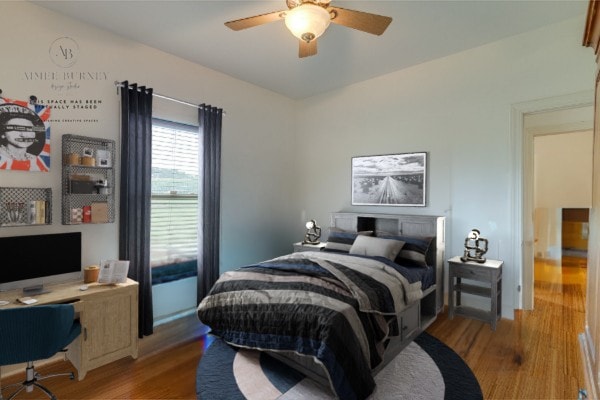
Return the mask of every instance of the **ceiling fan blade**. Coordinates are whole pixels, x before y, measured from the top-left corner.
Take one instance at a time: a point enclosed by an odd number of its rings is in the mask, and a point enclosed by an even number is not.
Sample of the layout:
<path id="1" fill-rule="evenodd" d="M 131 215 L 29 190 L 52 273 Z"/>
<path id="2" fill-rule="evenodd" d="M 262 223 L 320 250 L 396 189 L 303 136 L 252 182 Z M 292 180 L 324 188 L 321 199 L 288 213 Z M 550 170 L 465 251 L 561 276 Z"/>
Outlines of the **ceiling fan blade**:
<path id="1" fill-rule="evenodd" d="M 299 57 L 302 58 L 315 55 L 317 54 L 317 41 L 318 40 L 314 39 L 312 41 L 308 42 L 308 43 L 303 40 L 299 40 Z"/>
<path id="2" fill-rule="evenodd" d="M 331 22 L 334 23 L 376 35 L 381 35 L 392 21 L 391 17 L 384 16 L 358 11 L 346 9 L 338 7 L 329 7 L 328 9 L 332 14 Z"/>
<path id="3" fill-rule="evenodd" d="M 270 13 L 254 16 L 232 21 L 225 22 L 226 26 L 235 31 L 237 31 L 276 21 L 285 18 L 285 11 L 276 11 Z"/>

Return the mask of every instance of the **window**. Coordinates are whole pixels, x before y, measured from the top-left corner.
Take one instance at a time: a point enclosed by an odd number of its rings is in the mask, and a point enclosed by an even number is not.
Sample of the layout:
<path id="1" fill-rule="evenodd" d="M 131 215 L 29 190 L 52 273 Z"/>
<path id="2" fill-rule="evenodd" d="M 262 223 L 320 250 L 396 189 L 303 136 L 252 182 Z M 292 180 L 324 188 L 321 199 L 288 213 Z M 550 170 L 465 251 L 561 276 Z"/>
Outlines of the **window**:
<path id="1" fill-rule="evenodd" d="M 199 140 L 198 127 L 157 119 L 153 119 L 152 136 L 152 172 L 150 260 L 153 271 L 153 283 L 177 279 L 195 274 L 198 251 L 198 215 L 199 167 L 198 163 Z"/>

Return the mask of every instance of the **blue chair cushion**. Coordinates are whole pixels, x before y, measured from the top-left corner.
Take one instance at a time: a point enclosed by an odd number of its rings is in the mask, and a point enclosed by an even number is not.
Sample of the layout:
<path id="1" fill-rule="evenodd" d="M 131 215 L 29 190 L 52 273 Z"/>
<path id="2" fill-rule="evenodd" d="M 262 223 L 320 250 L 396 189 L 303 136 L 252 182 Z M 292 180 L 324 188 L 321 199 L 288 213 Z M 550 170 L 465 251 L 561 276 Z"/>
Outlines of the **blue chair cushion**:
<path id="1" fill-rule="evenodd" d="M 0 366 L 49 358 L 69 345 L 81 333 L 81 324 L 74 319 L 74 307 L 70 304 L 56 304 L 58 305 L 23 306 L 15 308 L 0 310 Z"/>

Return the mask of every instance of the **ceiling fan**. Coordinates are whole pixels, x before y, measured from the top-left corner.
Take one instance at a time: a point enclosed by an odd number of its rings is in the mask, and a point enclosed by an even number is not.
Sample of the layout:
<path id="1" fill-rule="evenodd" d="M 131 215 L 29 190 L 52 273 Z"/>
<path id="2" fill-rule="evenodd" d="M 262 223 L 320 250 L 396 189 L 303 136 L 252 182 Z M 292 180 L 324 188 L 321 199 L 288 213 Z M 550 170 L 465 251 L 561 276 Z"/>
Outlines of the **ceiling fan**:
<path id="1" fill-rule="evenodd" d="M 381 35 L 392 21 L 391 17 L 384 16 L 337 7 L 330 6 L 330 0 L 286 0 L 287 6 L 289 10 L 277 11 L 269 13 L 226 22 L 225 25 L 231 29 L 236 31 L 284 19 L 287 27 L 299 40 L 299 58 L 311 56 L 317 54 L 317 38 L 323 34 L 331 22 L 376 35 Z"/>

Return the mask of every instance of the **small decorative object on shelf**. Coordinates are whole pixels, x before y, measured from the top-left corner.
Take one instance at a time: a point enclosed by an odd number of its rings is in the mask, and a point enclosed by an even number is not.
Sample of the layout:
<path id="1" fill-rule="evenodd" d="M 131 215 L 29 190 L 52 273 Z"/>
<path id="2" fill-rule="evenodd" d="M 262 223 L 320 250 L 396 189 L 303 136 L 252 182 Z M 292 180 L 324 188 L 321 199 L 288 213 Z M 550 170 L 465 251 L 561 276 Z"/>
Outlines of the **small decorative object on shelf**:
<path id="1" fill-rule="evenodd" d="M 99 266 L 97 265 L 89 265 L 91 266 L 86 266 L 84 269 L 84 283 L 93 283 L 97 282 L 100 270 Z"/>
<path id="2" fill-rule="evenodd" d="M 22 202 L 6 202 L 5 205 L 7 212 L 7 218 L 9 224 L 14 225 L 22 224 L 26 218 L 25 208 L 25 204 Z"/>
<path id="3" fill-rule="evenodd" d="M 304 241 L 301 243 L 306 244 L 320 244 L 319 240 L 321 235 L 321 228 L 317 225 L 315 220 L 311 220 L 306 223 L 307 232 L 306 230 L 306 232 Z"/>
<path id="4" fill-rule="evenodd" d="M 461 261 L 465 262 L 470 261 L 474 261 L 480 263 L 486 263 L 486 258 L 482 256 L 487 252 L 488 248 L 488 240 L 484 238 L 480 237 L 480 231 L 477 229 L 472 229 L 467 236 L 465 240 L 465 245 L 464 255 L 460 257 Z"/>
<path id="5" fill-rule="evenodd" d="M 96 151 L 96 166 L 100 167 L 104 167 L 108 168 L 112 166 L 111 153 L 110 151 L 104 150 L 100 150 L 100 149 Z"/>

